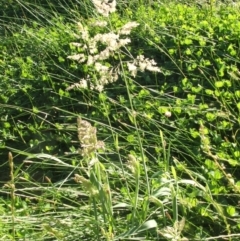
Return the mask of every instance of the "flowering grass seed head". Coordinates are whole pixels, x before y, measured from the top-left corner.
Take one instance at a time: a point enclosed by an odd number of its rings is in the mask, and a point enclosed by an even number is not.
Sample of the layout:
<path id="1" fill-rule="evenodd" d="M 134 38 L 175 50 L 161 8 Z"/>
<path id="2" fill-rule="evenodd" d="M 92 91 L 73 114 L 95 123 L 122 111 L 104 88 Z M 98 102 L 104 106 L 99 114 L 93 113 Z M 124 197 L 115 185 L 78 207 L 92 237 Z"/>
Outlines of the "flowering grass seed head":
<path id="1" fill-rule="evenodd" d="M 87 121 L 81 119 L 81 117 L 78 117 L 77 120 L 77 124 L 78 138 L 80 142 L 81 146 L 80 154 L 83 156 L 89 156 L 93 153 L 94 153 L 99 149 L 104 149 L 104 142 L 100 141 L 97 140 L 97 136 L 96 135 L 97 131 L 95 127 L 91 126 L 91 124 Z"/>
<path id="2" fill-rule="evenodd" d="M 130 154 L 128 156 L 128 167 L 135 176 L 137 178 L 139 177 L 140 173 L 140 164 L 139 162 L 134 155 Z"/>
<path id="3" fill-rule="evenodd" d="M 83 189 L 87 192 L 92 196 L 96 196 L 98 195 L 98 191 L 90 181 L 91 180 L 89 180 L 84 177 L 77 174 L 75 174 L 74 179 L 75 182 L 77 183 L 81 183 L 83 187 Z"/>

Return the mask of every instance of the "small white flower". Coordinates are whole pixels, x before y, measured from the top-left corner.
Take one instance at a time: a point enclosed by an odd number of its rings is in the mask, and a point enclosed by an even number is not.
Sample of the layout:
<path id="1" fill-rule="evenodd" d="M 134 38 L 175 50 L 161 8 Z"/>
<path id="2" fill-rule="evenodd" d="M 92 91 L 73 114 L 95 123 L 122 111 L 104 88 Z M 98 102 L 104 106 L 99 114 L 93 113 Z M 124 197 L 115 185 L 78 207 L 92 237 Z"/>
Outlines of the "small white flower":
<path id="1" fill-rule="evenodd" d="M 111 33 L 104 34 L 102 35 L 100 40 L 98 41 L 102 41 L 100 42 L 107 44 L 108 46 L 109 47 L 114 50 L 115 48 L 116 45 L 117 47 L 117 40 L 119 39 L 119 35 L 109 32 Z"/>
<path id="2" fill-rule="evenodd" d="M 118 79 L 118 74 L 115 72 L 116 73 L 112 73 L 112 70 L 110 74 L 111 74 L 111 75 L 108 82 L 111 83 L 116 82 Z"/>
<path id="3" fill-rule="evenodd" d="M 83 25 L 79 22 L 78 21 L 77 26 L 79 30 L 80 31 L 84 30 L 84 29 Z"/>
<path id="4" fill-rule="evenodd" d="M 98 83 L 102 86 L 106 85 L 110 82 L 108 80 L 109 76 L 106 75 L 102 75 L 98 81 Z"/>
<path id="5" fill-rule="evenodd" d="M 86 40 L 86 42 L 89 38 L 89 36 L 88 31 L 83 31 L 82 34 L 82 39 Z"/>
<path id="6" fill-rule="evenodd" d="M 86 79 L 82 79 L 80 82 L 80 88 L 87 89 L 88 88 L 87 81 Z"/>
<path id="7" fill-rule="evenodd" d="M 142 71 L 142 72 L 146 69 L 147 65 L 145 62 L 140 62 L 139 65 L 140 71 Z"/>
<path id="8" fill-rule="evenodd" d="M 135 61 L 135 62 L 139 67 L 142 72 L 146 70 L 146 69 L 153 72 L 161 72 L 161 70 L 156 66 L 154 65 L 158 64 L 153 60 L 151 59 L 150 61 L 149 59 L 144 57 L 143 55 L 138 55 Z"/>
<path id="9" fill-rule="evenodd" d="M 97 27 L 105 27 L 109 24 L 105 21 L 96 21 L 94 22 L 90 25 Z"/>
<path id="10" fill-rule="evenodd" d="M 98 158 L 94 157 L 95 158 L 92 158 L 88 165 L 90 167 L 94 165 L 98 162 L 99 162 Z"/>
<path id="11" fill-rule="evenodd" d="M 93 88 L 95 89 L 99 92 L 102 92 L 104 88 L 104 86 L 99 84 L 98 84 Z"/>
<path id="12" fill-rule="evenodd" d="M 87 40 L 89 39 L 88 29 L 85 27 L 79 22 L 78 21 L 77 26 L 80 33 L 81 33 L 82 39 Z"/>
<path id="13" fill-rule="evenodd" d="M 96 48 L 97 45 L 97 41 L 95 39 L 91 38 L 86 45 L 87 45 L 87 49 L 92 48 Z"/>
<path id="14" fill-rule="evenodd" d="M 154 61 L 156 60 L 151 59 L 150 61 L 149 59 L 149 63 L 152 65 L 156 65 L 158 64 Z"/>
<path id="15" fill-rule="evenodd" d="M 133 64 L 128 62 L 127 65 L 129 71 L 136 71 L 137 69 L 137 67 Z"/>
<path id="16" fill-rule="evenodd" d="M 75 54 L 77 55 L 73 55 L 66 57 L 69 59 L 76 60 L 80 63 L 84 62 L 86 59 L 84 54 Z"/>
<path id="17" fill-rule="evenodd" d="M 89 50 L 90 54 L 94 54 L 98 52 L 97 48 L 95 47 L 89 47 Z"/>
<path id="18" fill-rule="evenodd" d="M 119 48 L 126 45 L 132 41 L 128 38 L 125 39 L 119 39 L 118 45 L 118 49 Z"/>
<path id="19" fill-rule="evenodd" d="M 82 79 L 78 82 L 80 83 L 77 83 L 73 84 L 66 88 L 67 92 L 68 91 L 72 89 L 87 89 L 88 88 L 87 84 L 87 80 L 86 79 Z"/>
<path id="20" fill-rule="evenodd" d="M 101 41 L 102 37 L 102 34 L 96 34 L 93 39 L 94 43 L 95 42 Z"/>
<path id="21" fill-rule="evenodd" d="M 132 29 L 137 27 L 138 26 L 140 25 L 136 22 L 129 22 L 126 24 L 120 29 L 119 34 L 124 35 L 128 35 L 130 34 Z"/>
<path id="22" fill-rule="evenodd" d="M 117 40 L 113 39 L 110 39 L 107 44 L 108 45 L 108 49 L 112 51 L 116 50 L 118 47 L 118 45 Z"/>
<path id="23" fill-rule="evenodd" d="M 80 43 L 72 42 L 71 45 L 74 46 L 78 47 L 82 47 L 82 44 Z"/>
<path id="24" fill-rule="evenodd" d="M 148 70 L 152 72 L 161 72 L 161 71 L 158 67 L 149 65 L 145 68 Z"/>
<path id="25" fill-rule="evenodd" d="M 110 15 L 108 14 L 116 11 L 116 0 L 111 1 L 111 2 L 108 0 L 92 0 L 93 3 L 98 12 L 104 16 L 108 17 Z"/>
<path id="26" fill-rule="evenodd" d="M 89 47 L 85 44 L 84 46 L 83 44 L 83 49 L 87 50 L 88 48 Z"/>
<path id="27" fill-rule="evenodd" d="M 95 65 L 95 69 L 99 72 L 107 72 L 109 69 L 109 67 L 105 66 L 98 62 L 96 62 Z"/>
<path id="28" fill-rule="evenodd" d="M 145 59 L 146 58 L 142 55 L 139 55 L 139 57 L 138 55 L 136 59 L 140 62 L 140 61 L 144 61 Z"/>
<path id="29" fill-rule="evenodd" d="M 106 49 L 99 53 L 98 57 L 97 55 L 98 58 L 96 59 L 103 60 L 107 59 L 110 55 L 110 51 L 107 47 Z"/>
<path id="30" fill-rule="evenodd" d="M 136 77 L 137 69 L 137 67 L 133 64 L 128 62 L 127 65 L 128 69 L 133 77 Z"/>
<path id="31" fill-rule="evenodd" d="M 170 116 L 171 118 L 171 114 L 172 115 L 170 111 L 166 111 L 165 114 L 165 116 L 169 118 Z"/>
<path id="32" fill-rule="evenodd" d="M 87 65 L 92 65 L 94 62 L 95 61 L 93 56 L 91 55 L 89 55 L 88 58 Z"/>

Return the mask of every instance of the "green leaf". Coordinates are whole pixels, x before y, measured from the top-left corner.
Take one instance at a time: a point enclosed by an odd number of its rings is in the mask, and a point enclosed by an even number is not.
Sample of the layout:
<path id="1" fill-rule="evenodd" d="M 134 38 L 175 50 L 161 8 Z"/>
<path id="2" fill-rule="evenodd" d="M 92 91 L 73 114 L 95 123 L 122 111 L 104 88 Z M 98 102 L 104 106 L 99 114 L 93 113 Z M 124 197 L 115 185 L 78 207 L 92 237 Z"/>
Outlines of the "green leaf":
<path id="1" fill-rule="evenodd" d="M 59 90 L 59 94 L 60 96 L 64 96 L 65 92 L 60 88 Z"/>
<path id="2" fill-rule="evenodd" d="M 238 98 L 240 98 L 240 90 L 236 90 L 238 91 L 235 91 L 235 96 Z"/>
<path id="3" fill-rule="evenodd" d="M 222 81 L 216 81 L 215 84 L 216 87 L 219 88 L 223 87 L 224 86 L 224 82 Z"/>
<path id="4" fill-rule="evenodd" d="M 206 115 L 207 120 L 210 121 L 210 122 L 215 120 L 216 119 L 216 115 L 212 113 L 208 112 Z"/>
<path id="5" fill-rule="evenodd" d="M 135 140 L 135 136 L 133 135 L 129 135 L 127 136 L 127 140 L 129 143 L 133 143 Z"/>
<path id="6" fill-rule="evenodd" d="M 186 45 L 191 45 L 193 43 L 191 39 L 185 39 L 184 42 Z"/>
<path id="7" fill-rule="evenodd" d="M 150 220 L 146 221 L 143 225 L 139 227 L 136 233 L 139 233 L 150 229 L 157 228 L 157 226 L 158 226 L 156 221 L 154 220 Z"/>
<path id="8" fill-rule="evenodd" d="M 238 161 L 234 159 L 230 158 L 226 161 L 232 166 L 235 166 L 240 165 L 239 161 Z"/>
<path id="9" fill-rule="evenodd" d="M 236 212 L 235 207 L 233 206 L 228 206 L 227 208 L 227 212 L 230 216 L 234 216 Z"/>
<path id="10" fill-rule="evenodd" d="M 240 111 L 240 102 L 237 103 L 237 107 Z"/>
<path id="11" fill-rule="evenodd" d="M 196 129 L 190 128 L 190 133 L 193 138 L 195 138 L 199 137 L 199 133 Z"/>
<path id="12" fill-rule="evenodd" d="M 205 90 L 206 94 L 211 95 L 213 95 L 214 92 L 212 90 L 208 89 Z"/>
<path id="13" fill-rule="evenodd" d="M 149 96 L 150 92 L 146 89 L 142 89 L 139 93 L 138 96 L 140 97 L 144 97 Z"/>
<path id="14" fill-rule="evenodd" d="M 234 154 L 235 159 L 236 158 L 240 157 L 240 151 L 235 151 Z"/>
<path id="15" fill-rule="evenodd" d="M 61 63 L 65 62 L 65 59 L 63 57 L 59 56 L 58 59 L 59 62 Z"/>
<path id="16" fill-rule="evenodd" d="M 11 126 L 12 125 L 8 122 L 4 122 L 4 128 L 9 129 Z"/>
<path id="17" fill-rule="evenodd" d="M 191 55 L 192 53 L 192 52 L 188 47 L 186 51 L 185 50 L 186 55 Z"/>
<path id="18" fill-rule="evenodd" d="M 37 107 L 33 106 L 32 110 L 34 111 L 32 112 L 36 114 L 39 113 L 39 111 Z"/>

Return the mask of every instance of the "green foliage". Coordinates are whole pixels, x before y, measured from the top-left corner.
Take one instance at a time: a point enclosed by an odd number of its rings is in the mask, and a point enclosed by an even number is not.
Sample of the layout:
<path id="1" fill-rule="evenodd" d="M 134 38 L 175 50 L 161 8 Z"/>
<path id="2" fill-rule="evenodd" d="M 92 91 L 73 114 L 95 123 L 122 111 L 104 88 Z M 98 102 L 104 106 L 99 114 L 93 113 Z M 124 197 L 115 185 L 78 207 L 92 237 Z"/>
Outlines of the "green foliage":
<path id="1" fill-rule="evenodd" d="M 210 4 L 189 4 L 185 1 L 160 3 L 156 1 L 120 1 L 118 11 L 107 17 L 99 16 L 89 1 L 73 2 L 40 1 L 17 1 L 16 5 L 7 0 L 2 6 L 0 57 L 0 148 L 2 160 L 6 159 L 7 151 L 12 151 L 15 159 L 9 158 L 11 181 L 6 161 L 1 161 L 0 234 L 1 240 L 81 240 L 194 240 L 206 240 L 224 238 L 236 241 L 240 230 L 239 209 L 239 148 L 240 73 L 239 50 L 239 7 L 210 1 Z M 118 75 L 117 81 L 106 85 L 100 93 L 91 85 L 98 83 L 101 74 L 93 63 L 75 61 L 67 57 L 82 53 L 86 59 L 93 55 L 87 38 L 82 38 L 78 23 L 87 28 L 91 40 L 100 34 L 118 33 L 125 24 L 134 21 L 139 23 L 128 36 L 131 42 L 112 53 L 109 58 L 97 60 Z M 151 60 L 155 60 L 161 71 L 150 72 L 147 68 L 134 74 L 127 65 L 137 59 L 140 54 Z M 98 41 L 96 55 L 105 49 L 108 43 Z M 83 78 L 88 80 L 88 88 L 78 87 Z M 107 21 L 107 27 L 94 26 L 94 22 Z M 99 143 L 97 138 L 105 143 L 105 148 Z M 5 21 L 11 16 L 11 25 Z"/>

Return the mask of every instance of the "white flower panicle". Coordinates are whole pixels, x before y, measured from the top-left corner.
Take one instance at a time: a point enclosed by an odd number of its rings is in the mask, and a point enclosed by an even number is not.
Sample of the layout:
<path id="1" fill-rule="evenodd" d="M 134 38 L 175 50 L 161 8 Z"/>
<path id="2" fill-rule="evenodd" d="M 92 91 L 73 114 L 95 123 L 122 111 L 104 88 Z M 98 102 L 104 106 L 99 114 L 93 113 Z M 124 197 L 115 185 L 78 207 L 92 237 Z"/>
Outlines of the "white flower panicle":
<path id="1" fill-rule="evenodd" d="M 120 38 L 124 35 L 129 35 L 133 29 L 140 25 L 136 22 L 130 22 L 121 27 L 116 34 L 112 31 L 108 33 L 99 33 L 92 37 L 90 36 L 88 28 L 84 26 L 78 21 L 77 26 L 80 33 L 76 35 L 77 38 L 82 40 L 84 43 L 78 43 L 74 42 L 70 44 L 80 49 L 81 53 L 69 56 L 68 58 L 85 64 L 94 68 L 97 77 L 90 79 L 90 77 L 86 80 L 82 78 L 79 82 L 68 87 L 67 90 L 70 90 L 74 88 L 78 88 L 85 89 L 89 86 L 91 90 L 103 91 L 105 85 L 112 83 L 118 80 L 119 76 L 119 71 L 110 66 L 106 66 L 103 62 L 116 54 L 123 47 L 124 47 L 131 42 L 130 38 Z M 126 64 L 131 76 L 136 77 L 138 71 L 142 71 L 142 72 L 146 70 L 156 72 L 160 72 L 160 69 L 156 65 L 155 61 L 144 57 L 143 55 L 139 55 L 137 58 L 131 61 L 126 61 Z M 92 0 L 92 1 L 98 12 L 105 16 L 107 16 L 111 13 L 115 11 L 116 5 L 116 0 Z M 104 21 L 100 21 L 96 20 L 95 22 L 91 22 L 90 25 L 93 26 L 106 27 L 108 22 Z"/>

